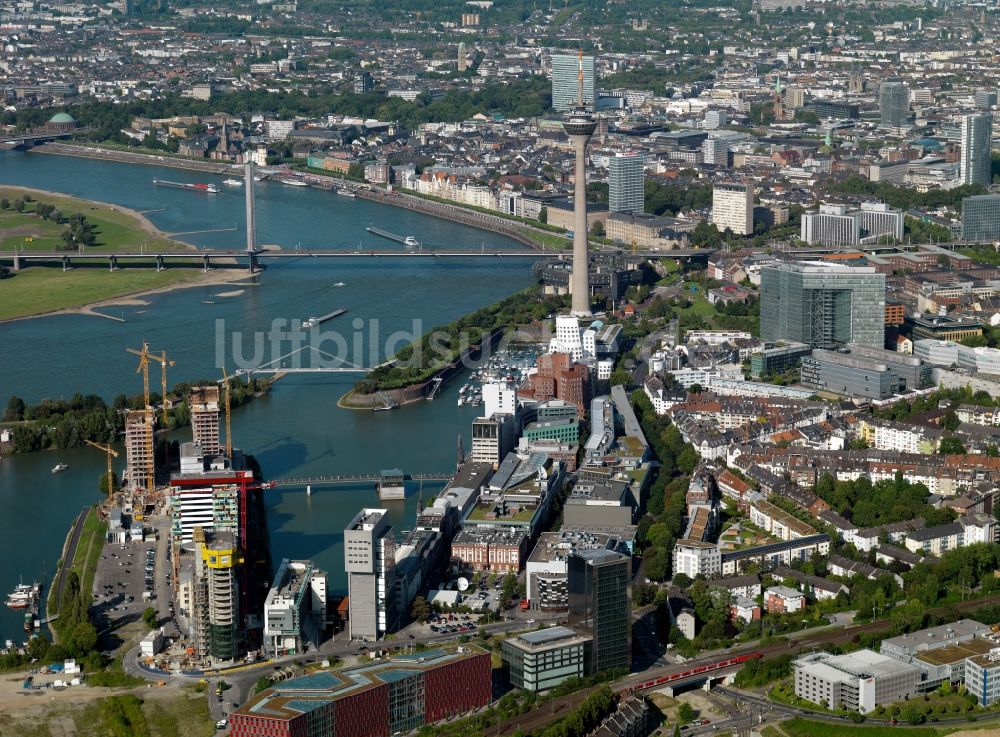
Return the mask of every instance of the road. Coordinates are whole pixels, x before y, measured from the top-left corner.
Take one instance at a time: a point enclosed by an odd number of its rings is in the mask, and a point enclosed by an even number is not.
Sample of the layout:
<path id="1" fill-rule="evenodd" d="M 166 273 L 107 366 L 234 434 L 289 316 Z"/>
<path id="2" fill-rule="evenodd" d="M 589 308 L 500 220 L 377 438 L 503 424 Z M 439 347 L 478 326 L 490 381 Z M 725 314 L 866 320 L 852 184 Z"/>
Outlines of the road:
<path id="1" fill-rule="evenodd" d="M 90 508 L 86 506 L 75 520 L 69 543 L 64 553 L 58 576 L 55 583 L 53 602 L 57 611 L 62 599 L 66 577 L 72 566 L 76 551 L 83 531 L 84 521 Z"/>

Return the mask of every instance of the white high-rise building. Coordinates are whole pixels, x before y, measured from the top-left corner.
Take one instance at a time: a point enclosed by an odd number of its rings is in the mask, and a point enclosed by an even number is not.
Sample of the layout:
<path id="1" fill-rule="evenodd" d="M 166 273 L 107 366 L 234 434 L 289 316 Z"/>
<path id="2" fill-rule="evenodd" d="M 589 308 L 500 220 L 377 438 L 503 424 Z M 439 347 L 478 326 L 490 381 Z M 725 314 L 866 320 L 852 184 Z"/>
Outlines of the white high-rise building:
<path id="1" fill-rule="evenodd" d="M 714 185 L 713 194 L 712 221 L 720 232 L 728 228 L 732 233 L 740 235 L 750 235 L 753 231 L 753 190 L 749 184 L 722 183 Z"/>
<path id="2" fill-rule="evenodd" d="M 821 245 L 825 246 L 840 245 L 855 245 L 860 242 L 861 220 L 860 212 L 848 212 L 846 206 L 836 205 L 821 205 L 818 212 L 812 213 L 804 213 L 801 217 L 801 239 L 811 245 Z"/>
<path id="3" fill-rule="evenodd" d="M 556 335 L 550 340 L 549 353 L 569 353 L 574 361 L 580 361 L 584 356 L 583 351 L 582 332 L 578 318 L 571 316 L 556 316 Z"/>
<path id="4" fill-rule="evenodd" d="M 517 405 L 515 387 L 509 382 L 490 382 L 482 385 L 482 397 L 484 405 L 484 412 L 482 416 L 488 418 L 496 414 L 504 414 L 511 415 L 515 414 Z"/>
<path id="5" fill-rule="evenodd" d="M 961 130 L 961 151 L 960 170 L 962 184 L 969 185 L 978 184 L 988 188 L 992 180 L 991 164 L 992 142 L 992 115 L 988 113 L 981 113 L 963 116 Z"/>

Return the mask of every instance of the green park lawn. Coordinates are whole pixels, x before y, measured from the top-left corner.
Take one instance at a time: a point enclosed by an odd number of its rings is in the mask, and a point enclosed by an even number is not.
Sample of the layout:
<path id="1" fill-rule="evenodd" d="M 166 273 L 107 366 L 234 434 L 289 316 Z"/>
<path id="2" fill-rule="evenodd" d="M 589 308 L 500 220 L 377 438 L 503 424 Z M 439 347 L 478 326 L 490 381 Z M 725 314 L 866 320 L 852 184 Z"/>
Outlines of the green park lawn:
<path id="1" fill-rule="evenodd" d="M 199 273 L 195 268 L 176 268 L 158 272 L 153 269 L 127 268 L 113 272 L 100 268 L 84 268 L 63 272 L 59 267 L 34 267 L 8 274 L 6 278 L 0 279 L 0 321 L 42 314 L 57 310 L 82 306 L 119 296 L 165 287 L 185 281 Z"/>
<path id="2" fill-rule="evenodd" d="M 132 214 L 121 210 L 113 206 L 64 196 L 29 192 L 34 201 L 28 203 L 24 212 L 18 212 L 13 209 L 0 210 L 0 251 L 12 251 L 15 247 L 28 251 L 53 251 L 63 244 L 61 236 L 65 225 L 50 222 L 34 215 L 34 208 L 40 202 L 49 204 L 61 210 L 66 217 L 79 213 L 85 216 L 95 229 L 97 244 L 87 248 L 88 252 L 104 253 L 142 248 L 147 251 L 177 248 L 178 244 L 150 232 L 143 222 Z M 26 194 L 26 190 L 10 187 L 0 187 L 0 198 L 5 198 L 12 202 Z"/>

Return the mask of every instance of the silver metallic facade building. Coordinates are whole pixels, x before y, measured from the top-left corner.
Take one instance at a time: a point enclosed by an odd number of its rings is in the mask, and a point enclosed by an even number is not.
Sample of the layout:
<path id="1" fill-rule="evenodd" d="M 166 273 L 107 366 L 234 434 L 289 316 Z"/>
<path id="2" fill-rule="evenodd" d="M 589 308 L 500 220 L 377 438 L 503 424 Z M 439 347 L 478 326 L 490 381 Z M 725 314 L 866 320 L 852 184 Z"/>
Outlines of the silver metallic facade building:
<path id="1" fill-rule="evenodd" d="M 567 112 L 572 110 L 577 106 L 578 74 L 580 59 L 577 54 L 553 54 L 551 61 L 552 99 L 553 108 L 559 112 Z M 583 68 L 584 104 L 593 111 L 596 99 L 596 77 L 595 60 L 593 56 L 582 56 Z"/>
<path id="2" fill-rule="evenodd" d="M 621 212 L 644 213 L 644 155 L 637 152 L 611 155 L 608 161 L 609 185 L 609 212 Z"/>
<path id="3" fill-rule="evenodd" d="M 375 639 L 397 628 L 395 555 L 396 545 L 386 509 L 362 509 L 344 530 L 345 569 L 348 575 L 349 611 L 349 628 L 351 638 Z"/>
<path id="4" fill-rule="evenodd" d="M 991 241 L 1000 238 L 1000 195 L 978 195 L 964 198 L 962 202 L 962 240 L 973 241 Z"/>
<path id="5" fill-rule="evenodd" d="M 992 180 L 991 163 L 992 141 L 992 115 L 988 113 L 967 115 L 963 117 L 961 127 L 961 151 L 960 170 L 962 183 L 966 185 L 978 184 L 988 188 Z"/>
<path id="6" fill-rule="evenodd" d="M 909 110 L 909 89 L 903 82 L 896 80 L 883 82 L 880 87 L 879 104 L 881 123 L 885 127 L 896 128 L 903 127 L 906 123 Z"/>
<path id="7" fill-rule="evenodd" d="M 766 341 L 790 341 L 804 343 L 814 348 L 828 348 L 850 343 L 881 348 L 884 342 L 885 276 L 871 267 L 854 267 L 816 262 L 796 262 L 761 268 L 761 338 Z"/>

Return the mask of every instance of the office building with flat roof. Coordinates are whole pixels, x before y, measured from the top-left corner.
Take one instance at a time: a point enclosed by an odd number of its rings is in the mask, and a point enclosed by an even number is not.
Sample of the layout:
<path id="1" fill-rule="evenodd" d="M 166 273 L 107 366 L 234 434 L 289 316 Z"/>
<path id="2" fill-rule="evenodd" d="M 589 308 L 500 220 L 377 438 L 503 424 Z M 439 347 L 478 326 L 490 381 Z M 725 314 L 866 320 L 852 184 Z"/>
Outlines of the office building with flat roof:
<path id="1" fill-rule="evenodd" d="M 821 652 L 803 656 L 793 662 L 795 692 L 796 696 L 832 709 L 845 708 L 865 714 L 874 710 L 876 705 L 905 700 L 918 693 L 921 671 L 918 667 L 864 648 L 844 655 L 833 655 Z"/>
<path id="2" fill-rule="evenodd" d="M 569 605 L 568 626 L 592 639 L 591 655 L 586 670 L 588 675 L 620 668 L 628 669 L 630 665 L 630 604 L 628 588 L 631 564 L 630 557 L 610 550 L 574 550 L 567 559 Z"/>
<path id="3" fill-rule="evenodd" d="M 490 653 L 474 645 L 441 645 L 411 654 L 394 654 L 375 663 L 340 671 L 321 671 L 280 682 L 253 697 L 229 716 L 232 737 L 389 737 L 410 732 L 422 726 L 486 706 L 492 699 L 492 674 Z"/>
<path id="4" fill-rule="evenodd" d="M 991 241 L 1000 239 L 1000 195 L 988 194 L 963 198 L 962 203 L 961 238 L 965 241 Z"/>
<path id="5" fill-rule="evenodd" d="M 311 561 L 294 561 L 286 558 L 281 561 L 265 601 L 263 642 L 265 654 L 270 658 L 302 653 L 309 644 L 318 648 L 326 623 L 327 596 L 325 572 L 315 567 Z"/>
<path id="6" fill-rule="evenodd" d="M 801 371 L 801 382 L 804 386 L 821 391 L 847 396 L 856 396 L 879 400 L 886 399 L 894 395 L 900 388 L 899 378 L 887 365 L 868 358 L 854 356 L 827 350 L 814 350 L 811 356 L 802 358 Z"/>
<path id="7" fill-rule="evenodd" d="M 800 234 L 801 239 L 811 245 L 833 246 L 840 245 L 855 245 L 860 242 L 861 226 L 861 217 L 859 212 L 849 211 L 846 206 L 824 204 L 819 207 L 818 211 L 803 213 L 801 217 Z"/>
<path id="8" fill-rule="evenodd" d="M 758 379 L 783 372 L 799 367 L 802 358 L 810 354 L 812 349 L 803 343 L 789 342 L 767 346 L 759 351 L 752 353 L 750 357 L 751 371 L 751 378 Z"/>
<path id="9" fill-rule="evenodd" d="M 828 348 L 849 343 L 881 348 L 884 342 L 885 276 L 871 267 L 854 267 L 818 262 L 795 262 L 766 266 L 761 269 L 761 338 L 766 341 L 785 341 L 803 343 L 815 348 Z"/>
<path id="10" fill-rule="evenodd" d="M 552 100 L 553 108 L 558 112 L 565 112 L 573 110 L 577 103 L 578 95 L 578 76 L 580 65 L 580 60 L 577 54 L 553 54 L 551 60 Z M 583 78 L 583 94 L 585 107 L 593 111 L 596 99 L 596 72 L 594 56 L 582 56 Z"/>
<path id="11" fill-rule="evenodd" d="M 608 159 L 609 212 L 620 212 L 641 213 L 645 212 L 644 197 L 644 166 L 645 158 L 644 154 L 637 152 L 617 153 Z"/>
<path id="12" fill-rule="evenodd" d="M 739 235 L 748 235 L 753 233 L 753 188 L 750 184 L 727 183 L 718 183 L 713 186 L 712 215 L 712 222 L 719 231 L 729 230 L 733 233 Z"/>
<path id="13" fill-rule="evenodd" d="M 882 83 L 880 87 L 879 102 L 880 117 L 882 126 L 892 128 L 900 128 L 906 125 L 909 111 L 909 88 L 900 80 L 890 80 Z"/>
<path id="14" fill-rule="evenodd" d="M 977 113 L 963 116 L 961 126 L 961 148 L 960 171 L 962 185 L 981 185 L 988 188 L 992 181 L 991 163 L 992 149 L 992 129 L 993 119 L 991 113 Z"/>
<path id="15" fill-rule="evenodd" d="M 375 640 L 397 628 L 395 559 L 396 543 L 388 517 L 388 511 L 384 509 L 365 509 L 360 511 L 344 529 L 345 569 L 348 575 L 348 589 L 350 616 L 349 625 L 350 637 Z"/>
<path id="16" fill-rule="evenodd" d="M 501 652 L 503 661 L 509 672 L 509 679 L 512 686 L 535 692 L 543 692 L 551 689 L 570 678 L 586 678 L 587 651 L 593 640 L 561 625 L 522 634 L 501 641 Z"/>

